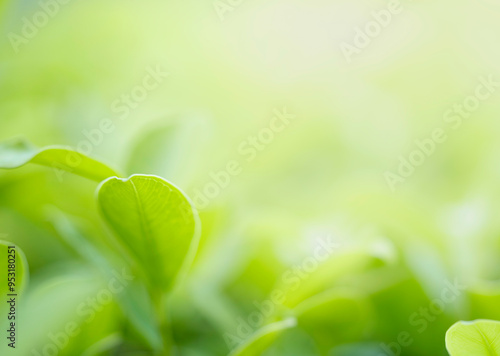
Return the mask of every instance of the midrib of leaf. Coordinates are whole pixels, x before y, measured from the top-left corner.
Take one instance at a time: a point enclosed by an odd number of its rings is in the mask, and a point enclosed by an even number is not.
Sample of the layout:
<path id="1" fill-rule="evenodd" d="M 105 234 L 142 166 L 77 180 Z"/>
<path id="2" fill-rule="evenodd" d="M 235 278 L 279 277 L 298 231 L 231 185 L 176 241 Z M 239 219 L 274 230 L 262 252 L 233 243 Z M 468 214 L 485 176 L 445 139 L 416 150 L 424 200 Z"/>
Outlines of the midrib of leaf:
<path id="1" fill-rule="evenodd" d="M 478 332 L 483 340 L 483 341 L 486 346 L 487 351 L 493 356 L 498 356 L 498 355 L 494 349 L 493 349 L 491 344 L 488 339 L 486 335 L 484 335 L 482 331 L 476 326 L 478 325 L 473 325 L 474 327 Z"/>
<path id="2" fill-rule="evenodd" d="M 139 218 L 141 229 L 142 236 L 144 237 L 142 246 L 143 248 L 142 254 L 143 256 L 143 261 L 147 261 L 149 256 L 151 256 L 153 260 L 152 267 L 148 268 L 150 270 L 151 276 L 155 276 L 155 272 L 161 271 L 160 265 L 157 252 L 158 252 L 157 245 L 152 233 L 143 208 L 140 198 L 138 190 L 134 183 L 132 179 L 128 179 L 134 191 L 134 196 L 136 200 L 137 207 L 137 211 Z M 150 247 L 150 252 L 148 255 L 148 244 Z M 155 289 L 159 286 L 153 286 Z M 156 277 L 152 279 L 156 281 Z"/>

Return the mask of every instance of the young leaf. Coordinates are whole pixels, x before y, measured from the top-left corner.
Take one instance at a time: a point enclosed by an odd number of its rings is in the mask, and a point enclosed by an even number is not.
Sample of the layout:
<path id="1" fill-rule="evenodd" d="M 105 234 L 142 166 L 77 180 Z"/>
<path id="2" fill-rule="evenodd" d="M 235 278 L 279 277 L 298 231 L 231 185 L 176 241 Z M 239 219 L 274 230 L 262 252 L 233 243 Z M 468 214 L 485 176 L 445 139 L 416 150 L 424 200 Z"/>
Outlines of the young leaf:
<path id="1" fill-rule="evenodd" d="M 451 356 L 466 356 L 470 355 L 479 356 L 496 356 L 500 355 L 500 322 L 488 320 L 477 320 L 471 322 L 461 321 L 454 324 L 446 333 L 446 347 Z"/>
<path id="2" fill-rule="evenodd" d="M 196 210 L 187 196 L 172 184 L 157 176 L 145 175 L 134 175 L 127 179 L 111 178 L 103 182 L 98 190 L 98 202 L 104 218 L 115 231 L 119 238 L 130 254 L 144 270 L 150 286 L 155 289 L 165 291 L 170 290 L 181 271 L 190 264 L 197 247 L 201 230 L 200 221 Z"/>
<path id="3" fill-rule="evenodd" d="M 281 333 L 288 329 L 295 327 L 297 324 L 295 318 L 287 318 L 289 319 L 267 325 L 260 329 L 248 340 L 231 352 L 229 356 L 248 356 L 261 355 L 274 341 Z"/>
<path id="4" fill-rule="evenodd" d="M 100 182 L 111 176 L 119 176 L 119 174 L 106 165 L 71 149 L 57 146 L 50 146 L 39 149 L 27 141 L 22 139 L 16 139 L 4 143 L 0 143 L 0 168 L 7 169 L 12 169 L 21 167 L 29 163 L 33 163 L 53 168 L 59 176 L 66 171 L 95 181 Z"/>

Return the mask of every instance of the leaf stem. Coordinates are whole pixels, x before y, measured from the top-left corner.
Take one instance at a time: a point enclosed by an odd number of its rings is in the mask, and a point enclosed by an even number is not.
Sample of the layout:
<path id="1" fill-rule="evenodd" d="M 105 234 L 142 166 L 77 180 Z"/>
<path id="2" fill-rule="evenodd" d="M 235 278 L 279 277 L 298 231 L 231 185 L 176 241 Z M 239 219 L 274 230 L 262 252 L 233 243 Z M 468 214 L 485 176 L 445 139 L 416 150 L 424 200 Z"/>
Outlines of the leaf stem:
<path id="1" fill-rule="evenodd" d="M 156 320 L 159 327 L 163 342 L 163 349 L 156 352 L 155 356 L 173 356 L 173 341 L 171 332 L 170 321 L 168 317 L 168 308 L 166 308 L 166 304 L 165 297 L 162 291 L 157 290 L 153 292 L 152 298 L 153 304 L 155 310 Z"/>

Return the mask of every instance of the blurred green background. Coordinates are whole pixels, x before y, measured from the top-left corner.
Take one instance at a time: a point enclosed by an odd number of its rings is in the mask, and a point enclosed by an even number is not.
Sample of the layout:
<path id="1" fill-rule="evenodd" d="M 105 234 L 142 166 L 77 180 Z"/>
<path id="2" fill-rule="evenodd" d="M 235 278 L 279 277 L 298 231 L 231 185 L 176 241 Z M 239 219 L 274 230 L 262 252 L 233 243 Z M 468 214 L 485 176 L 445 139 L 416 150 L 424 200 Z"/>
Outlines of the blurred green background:
<path id="1" fill-rule="evenodd" d="M 178 356 L 224 355 L 267 322 L 282 320 L 295 308 L 318 298 L 327 298 L 297 326 L 280 334 L 262 350 L 262 355 L 390 355 L 385 349 L 404 355 L 447 355 L 443 335 L 456 320 L 500 319 L 499 204 L 500 62 L 500 2 L 493 0 L 454 2 L 402 1 L 397 13 L 391 13 L 377 35 L 364 38 L 364 45 L 347 61 L 342 45 L 352 45 L 369 24 L 387 13 L 388 1 L 265 0 L 223 1 L 150 0 L 134 1 L 0 1 L 2 37 L 0 44 L 0 140 L 23 136 L 39 146 L 58 144 L 82 149 L 126 173 L 156 174 L 172 181 L 196 201 L 203 224 L 202 242 L 190 272 L 171 299 L 171 323 Z M 21 311 L 24 319 L 16 355 L 44 355 L 43 348 L 70 322 L 76 322 L 82 330 L 53 355 L 148 355 L 147 343 L 114 301 L 95 311 L 95 318 L 87 324 L 75 310 L 107 280 L 68 242 L 72 234 L 82 235 L 101 250 L 112 250 L 108 230 L 100 220 L 95 201 L 95 182 L 41 167 L 27 165 L 17 171 L 0 171 L 0 233 L 23 249 L 30 264 L 31 281 Z M 336 241 L 328 259 L 298 270 L 313 257 L 318 241 Z M 276 290 L 287 295 L 282 303 L 272 303 L 272 314 L 251 318 Z M 431 309 L 449 287 L 449 283 L 463 286 L 453 300 Z M 286 112 L 290 120 L 279 133 L 272 127 L 273 118 Z M 58 221 L 55 209 L 71 221 L 64 229 Z M 429 141 L 436 130 L 443 130 L 444 142 Z M 403 331 L 409 333 L 411 341 L 397 341 Z"/>

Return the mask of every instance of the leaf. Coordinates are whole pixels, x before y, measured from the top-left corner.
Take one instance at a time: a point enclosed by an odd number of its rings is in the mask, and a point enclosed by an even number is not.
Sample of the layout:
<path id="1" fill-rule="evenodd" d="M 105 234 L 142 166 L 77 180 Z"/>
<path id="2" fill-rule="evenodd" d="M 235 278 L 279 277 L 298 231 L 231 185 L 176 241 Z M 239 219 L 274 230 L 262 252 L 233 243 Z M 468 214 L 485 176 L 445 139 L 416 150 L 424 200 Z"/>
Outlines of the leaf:
<path id="1" fill-rule="evenodd" d="M 83 350 L 112 331 L 120 325 L 121 321 L 115 311 L 116 307 L 112 301 L 108 303 L 98 303 L 99 308 L 93 308 L 94 305 L 89 304 L 89 298 L 96 298 L 102 291 L 109 290 L 108 283 L 97 275 L 93 269 L 71 263 L 61 263 L 37 273 L 34 281 L 20 300 L 19 311 L 19 336 L 14 355 L 44 354 L 43 348 L 49 343 L 53 343 L 53 336 L 65 333 L 69 324 L 74 325 L 78 329 L 64 343 L 68 345 L 57 354 L 66 355 L 80 355 Z M 0 343 L 0 354 L 4 355 L 5 348 L 6 344 Z M 27 335 L 23 339 L 22 335 Z"/>
<path id="2" fill-rule="evenodd" d="M 330 351 L 330 355 L 341 356 L 350 356 L 354 355 L 359 356 L 388 356 L 385 354 L 381 354 L 380 347 L 379 343 L 371 342 L 359 342 L 353 343 L 340 345 L 334 348 Z"/>
<path id="3" fill-rule="evenodd" d="M 25 288 L 29 278 L 29 269 L 27 260 L 22 250 L 11 242 L 0 240 L 0 296 L 4 297 L 8 294 L 21 294 Z M 15 276 L 7 274 L 11 268 L 10 263 L 14 262 L 15 268 Z M 13 290 L 11 290 L 8 284 L 9 278 L 16 278 L 12 282 L 14 283 Z M 1 309 L 2 311 L 5 306 L 3 302 Z"/>
<path id="4" fill-rule="evenodd" d="M 196 115 L 191 114 L 171 117 L 163 121 L 153 123 L 140 132 L 131 148 L 126 170 L 131 174 L 142 172 L 167 177 L 171 180 L 184 185 L 192 183 L 202 164 L 201 160 L 206 149 L 211 130 L 209 123 Z"/>
<path id="5" fill-rule="evenodd" d="M 105 352 L 109 352 L 118 346 L 124 341 L 119 333 L 113 333 L 100 340 L 87 349 L 81 356 L 96 356 L 104 353 Z"/>
<path id="6" fill-rule="evenodd" d="M 179 128 L 175 125 L 171 125 L 160 127 L 157 125 L 150 130 L 141 134 L 131 150 L 128 164 L 127 171 L 131 173 L 138 172 L 148 172 L 152 174 L 168 176 L 172 179 L 173 174 L 179 174 L 177 160 L 182 162 L 183 152 L 178 149 L 179 144 L 178 135 Z"/>
<path id="7" fill-rule="evenodd" d="M 469 318 L 474 319 L 478 319 L 487 318 L 495 320 L 500 320 L 500 311 L 498 307 L 500 304 L 500 283 L 497 281 L 477 281 L 473 286 L 467 289 L 467 298 L 469 305 Z"/>
<path id="8" fill-rule="evenodd" d="M 467 356 L 471 355 L 478 356 L 496 356 L 500 355 L 500 322 L 488 320 L 477 320 L 472 322 L 462 321 L 456 323 L 446 332 L 446 347 L 451 356 Z"/>
<path id="9" fill-rule="evenodd" d="M 292 308 L 321 292 L 337 286 L 343 281 L 352 281 L 354 276 L 360 276 L 374 270 L 381 268 L 385 265 L 385 261 L 371 251 L 367 251 L 365 247 L 340 252 L 332 256 L 318 266 L 307 278 L 300 280 L 300 283 L 282 283 L 278 288 L 286 292 L 285 306 Z"/>
<path id="10" fill-rule="evenodd" d="M 151 287 L 165 291 L 171 289 L 176 279 L 192 261 L 198 245 L 201 229 L 201 224 L 196 210 L 187 196 L 172 184 L 159 177 L 150 175 L 134 175 L 127 179 L 111 178 L 102 183 L 98 190 L 98 202 L 104 218 L 115 231 L 130 255 L 134 257 L 138 264 L 142 269 Z"/>
<path id="11" fill-rule="evenodd" d="M 147 291 L 141 283 L 133 281 L 122 293 L 117 294 L 117 300 L 123 312 L 128 318 L 133 326 L 144 338 L 152 349 L 157 350 L 163 347 L 160 331 L 155 321 L 153 306 L 149 297 Z M 63 212 L 54 207 L 49 207 L 47 211 L 49 219 L 53 220 L 54 227 L 65 241 L 80 255 L 91 264 L 97 267 L 106 276 L 107 280 L 111 280 L 114 276 L 115 271 L 121 271 L 122 269 L 115 266 L 87 239 L 81 233 L 72 223 Z"/>
<path id="12" fill-rule="evenodd" d="M 231 352 L 228 356 L 257 356 L 262 354 L 274 341 L 281 333 L 288 329 L 295 327 L 297 324 L 296 318 L 289 318 L 282 321 L 267 325 L 256 331 L 254 335 L 248 340 Z"/>
<path id="13" fill-rule="evenodd" d="M 402 331 L 410 333 L 413 342 L 404 347 L 402 354 L 414 355 L 418 354 L 425 355 L 442 355 L 441 351 L 435 351 L 438 344 L 444 349 L 443 335 L 454 320 L 450 317 L 451 305 L 447 303 L 441 313 L 432 312 L 432 322 L 427 322 L 425 332 L 418 332 L 423 330 L 423 326 L 417 324 L 416 320 L 423 320 L 422 308 L 428 308 L 437 296 L 430 296 L 411 272 L 406 266 L 400 264 L 391 268 L 396 271 L 387 271 L 387 274 L 373 275 L 371 280 L 380 281 L 381 288 L 368 296 L 377 319 L 373 320 L 373 339 L 382 341 L 389 344 L 394 341 L 398 342 L 397 337 Z M 450 297 L 447 285 L 443 285 L 441 291 L 445 292 L 446 298 Z M 446 300 L 451 302 L 451 298 Z"/>
<path id="14" fill-rule="evenodd" d="M 69 172 L 95 181 L 100 182 L 111 176 L 120 176 L 118 173 L 106 165 L 98 161 L 88 157 L 76 151 L 60 146 L 50 146 L 40 149 L 23 139 L 16 139 L 0 144 L 0 168 L 7 169 L 12 169 L 21 167 L 29 163 L 33 163 L 53 168 L 59 178 L 63 172 Z"/>
<path id="15" fill-rule="evenodd" d="M 350 292 L 343 292 L 332 290 L 320 294 L 309 299 L 297 306 L 294 310 L 294 314 L 298 321 L 298 325 L 312 336 L 322 353 L 327 354 L 332 347 L 345 343 L 357 341 L 361 339 L 368 328 L 371 318 L 371 309 L 368 301 L 361 297 Z"/>
<path id="16" fill-rule="evenodd" d="M 132 282 L 125 292 L 117 297 L 123 312 L 128 318 L 136 330 L 144 337 L 151 349 L 156 351 L 163 350 L 164 346 L 160 328 L 156 321 L 154 307 L 147 290 L 141 282 Z"/>

